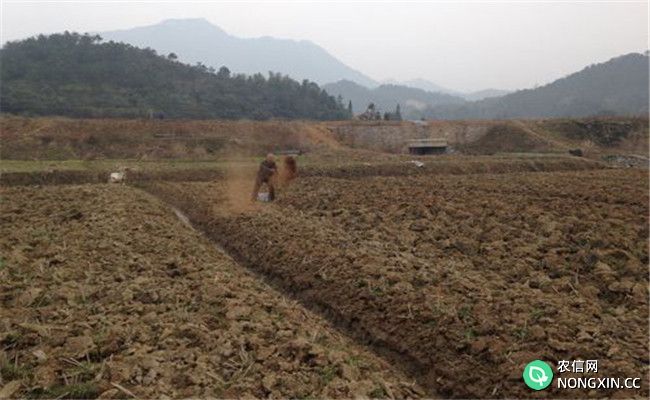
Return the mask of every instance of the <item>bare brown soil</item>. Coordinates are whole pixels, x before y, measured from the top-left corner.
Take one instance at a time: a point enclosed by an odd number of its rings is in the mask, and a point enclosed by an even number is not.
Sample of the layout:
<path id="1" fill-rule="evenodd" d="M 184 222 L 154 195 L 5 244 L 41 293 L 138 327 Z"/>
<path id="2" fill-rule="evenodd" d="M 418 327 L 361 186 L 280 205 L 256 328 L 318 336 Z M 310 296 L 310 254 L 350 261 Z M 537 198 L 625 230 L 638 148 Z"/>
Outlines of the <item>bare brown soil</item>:
<path id="1" fill-rule="evenodd" d="M 197 159 L 212 159 L 226 155 L 258 155 L 281 149 L 300 149 L 304 151 L 312 151 L 320 149 L 339 149 L 341 145 L 321 123 L 302 121 L 268 121 L 264 122 L 211 120 L 202 121 L 170 120 L 157 121 L 151 120 L 98 119 L 0 117 L 0 138 L 3 143 L 0 153 L 4 159 L 48 159 L 52 160 L 109 158 L 154 159 L 188 158 Z"/>
<path id="2" fill-rule="evenodd" d="M 22 160 L 47 160 L 124 158 L 146 160 L 182 158 L 201 159 L 219 159 L 233 155 L 258 156 L 274 150 L 298 149 L 307 152 L 336 151 L 340 152 L 373 151 L 378 158 L 380 153 L 403 154 L 407 152 L 407 140 L 422 138 L 445 138 L 452 148 L 474 154 L 529 151 L 566 153 L 567 148 L 580 147 L 588 157 L 597 158 L 604 154 L 632 154 L 647 155 L 648 143 L 648 118 L 607 118 L 484 121 L 428 121 L 425 125 L 410 122 L 356 121 L 323 122 L 305 121 L 194 121 L 172 120 L 167 121 L 104 119 L 36 118 L 4 116 L 0 118 L 0 155 L 3 159 Z"/>
<path id="3" fill-rule="evenodd" d="M 538 121 L 533 124 L 536 129 L 555 135 L 562 140 L 569 141 L 575 146 L 577 144 L 588 149 L 595 149 L 609 153 L 612 149 L 624 152 L 636 152 L 642 154 L 647 154 L 648 144 L 648 120 L 640 118 L 593 118 L 591 119 L 553 119 Z"/>
<path id="4" fill-rule="evenodd" d="M 87 185 L 79 186 L 19 187 L 2 189 L 2 211 L 0 223 L 0 397 L 91 398 L 237 397 L 241 398 L 264 397 L 287 398 L 418 397 L 424 394 L 412 381 L 380 359 L 346 339 L 322 319 L 269 287 L 215 248 L 213 244 L 180 221 L 167 206 L 142 191 L 122 185 Z"/>
<path id="5" fill-rule="evenodd" d="M 555 143 L 551 143 L 540 135 L 535 135 L 535 132 L 529 131 L 523 123 L 512 123 L 495 125 L 487 129 L 486 133 L 475 141 L 457 146 L 458 149 L 467 154 L 492 154 L 502 152 L 548 152 L 562 149 Z"/>
<path id="6" fill-rule="evenodd" d="M 540 156 L 530 155 L 480 156 L 460 156 L 416 157 L 379 154 L 362 151 L 352 152 L 320 152 L 309 157 L 309 166 L 300 166 L 300 176 L 356 177 L 483 173 L 501 173 L 538 171 L 584 170 L 606 168 L 608 164 L 588 159 L 563 155 L 548 155 Z M 167 181 L 201 181 L 242 179 L 249 180 L 254 176 L 257 166 L 253 161 L 232 161 L 215 162 L 213 167 L 186 165 L 182 168 L 166 168 L 156 169 L 143 163 L 126 171 L 126 181 L 132 183 L 160 180 Z M 120 170 L 119 161 L 115 161 L 112 169 L 105 166 L 95 167 L 91 170 L 43 168 L 32 171 L 5 172 L 0 174 L 0 184 L 7 186 L 30 185 L 49 185 L 95 183 L 106 183 L 111 172 Z M 419 167 L 413 164 L 414 159 L 420 161 L 424 164 Z M 281 181 L 290 180 L 288 176 L 282 176 Z M 287 170 L 281 162 L 281 172 Z"/>
<path id="7" fill-rule="evenodd" d="M 357 162 L 346 164 L 325 163 L 321 166 L 315 165 L 302 169 L 300 173 L 301 176 L 315 176 L 339 178 L 362 178 L 374 176 L 413 176 L 481 174 L 485 173 L 494 174 L 522 172 L 592 170 L 606 168 L 606 164 L 589 159 L 560 155 L 539 156 L 523 155 L 519 157 L 510 155 L 501 157 L 479 156 L 453 156 L 424 157 L 402 157 L 396 160 L 374 161 Z M 423 166 L 418 166 L 411 161 L 421 161 Z"/>
<path id="8" fill-rule="evenodd" d="M 162 201 L 130 186 L 102 184 L 120 161 L 110 161 L 89 169 L 45 170 L 37 168 L 2 174 L 0 229 L 0 397 L 94 398 L 215 397 L 349 398 L 354 397 L 648 397 L 648 171 L 609 168 L 598 159 L 610 155 L 621 165 L 647 165 L 648 119 L 523 120 L 519 121 L 433 121 L 425 126 L 408 122 L 204 121 L 89 120 L 1 117 L 0 123 L 1 156 L 18 160 L 50 160 L 120 158 L 136 164 L 166 158 L 211 161 L 190 166 L 135 168 L 127 173 L 127 184 L 141 186 L 185 212 L 212 242 L 182 223 Z M 642 391 L 529 391 L 520 380 L 524 364 L 536 358 L 546 360 L 599 359 L 599 377 L 642 377 Z M 257 156 L 280 149 L 301 149 L 310 154 L 298 162 L 298 180 L 284 179 L 276 204 L 250 203 Z M 458 151 L 492 156 L 413 157 L 403 154 L 407 138 L 444 137 Z M 587 157 L 570 157 L 565 152 L 580 147 Z M 221 244 L 238 262 L 215 248 Z"/>
<path id="9" fill-rule="evenodd" d="M 111 172 L 115 172 L 115 170 L 98 170 L 94 171 L 80 170 L 52 170 L 48 171 L 22 172 L 11 172 L 0 174 L 0 183 L 4 186 L 45 185 L 79 184 L 90 183 L 106 183 Z M 188 169 L 172 171 L 126 171 L 127 181 L 134 182 L 155 180 L 176 181 L 207 181 L 222 178 L 226 175 L 226 168 L 198 169 Z"/>
<path id="10" fill-rule="evenodd" d="M 361 340 L 387 350 L 388 356 L 408 366 L 409 372 L 432 392 L 452 397 L 612 397 L 648 396 L 648 177 L 645 171 L 631 169 L 570 172 L 460 175 L 435 175 L 341 179 L 318 176 L 302 178 L 280 194 L 278 203 L 234 213 L 228 206 L 223 183 L 156 183 L 148 189 L 186 211 L 192 221 L 246 264 L 276 282 L 307 305 L 320 310 Z M 644 385 L 642 391 L 560 391 L 530 392 L 520 380 L 524 364 L 537 358 L 545 360 L 599 359 L 599 377 L 641 377 Z"/>

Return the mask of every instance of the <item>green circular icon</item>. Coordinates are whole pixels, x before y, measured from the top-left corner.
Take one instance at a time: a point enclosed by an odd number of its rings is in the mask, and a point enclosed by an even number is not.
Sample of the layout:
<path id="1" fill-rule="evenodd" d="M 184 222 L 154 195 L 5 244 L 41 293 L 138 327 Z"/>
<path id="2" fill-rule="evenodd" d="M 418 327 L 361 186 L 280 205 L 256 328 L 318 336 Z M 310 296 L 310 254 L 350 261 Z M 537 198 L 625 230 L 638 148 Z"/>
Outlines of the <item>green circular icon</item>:
<path id="1" fill-rule="evenodd" d="M 553 370 L 548 364 L 540 360 L 534 360 L 526 365 L 523 372 L 523 377 L 524 381 L 528 387 L 534 390 L 542 390 L 549 386 L 552 382 L 553 376 Z"/>

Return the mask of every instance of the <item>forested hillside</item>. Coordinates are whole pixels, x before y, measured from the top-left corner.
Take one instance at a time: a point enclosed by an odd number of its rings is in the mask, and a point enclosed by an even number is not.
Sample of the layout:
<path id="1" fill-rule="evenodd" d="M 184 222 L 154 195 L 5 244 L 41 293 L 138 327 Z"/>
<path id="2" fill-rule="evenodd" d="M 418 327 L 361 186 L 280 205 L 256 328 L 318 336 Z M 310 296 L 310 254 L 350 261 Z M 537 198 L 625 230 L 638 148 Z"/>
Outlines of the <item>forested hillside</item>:
<path id="1" fill-rule="evenodd" d="M 5 113 L 29 115 L 60 115 L 76 117 L 146 117 L 152 115 L 168 118 L 189 118 L 196 119 L 219 118 L 238 119 L 294 118 L 327 120 L 348 118 L 349 114 L 341 102 L 330 96 L 316 84 L 308 81 L 300 83 L 279 74 L 270 73 L 268 79 L 262 75 L 231 75 L 229 70 L 223 66 L 218 72 L 201 64 L 191 66 L 179 62 L 174 54 L 161 56 L 151 49 L 141 49 L 125 44 L 112 42 L 101 43 L 101 37 L 67 33 L 47 36 L 42 35 L 21 41 L 7 43 L 0 51 L 1 62 L 0 73 L 2 88 L 0 95 L 0 110 Z"/>
<path id="2" fill-rule="evenodd" d="M 459 105 L 443 105 L 432 107 L 425 111 L 425 117 L 436 119 L 481 119 L 539 117 L 577 117 L 607 115 L 648 115 L 648 89 L 649 81 L 648 72 L 649 68 L 648 54 L 631 53 L 600 64 L 591 65 L 580 71 L 541 87 L 519 91 L 500 97 Z"/>

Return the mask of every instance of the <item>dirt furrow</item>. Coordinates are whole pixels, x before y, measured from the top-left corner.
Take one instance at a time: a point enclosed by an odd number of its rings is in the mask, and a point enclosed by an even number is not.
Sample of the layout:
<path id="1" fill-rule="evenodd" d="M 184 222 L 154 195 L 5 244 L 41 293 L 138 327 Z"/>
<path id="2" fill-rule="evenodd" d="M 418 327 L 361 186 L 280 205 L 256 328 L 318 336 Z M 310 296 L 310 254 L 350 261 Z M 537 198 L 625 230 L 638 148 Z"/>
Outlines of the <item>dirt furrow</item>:
<path id="1" fill-rule="evenodd" d="M 642 171 L 616 171 L 528 174 L 528 185 L 520 186 L 523 178 L 506 175 L 461 176 L 431 176 L 358 180 L 311 178 L 300 181 L 280 195 L 278 203 L 236 213 L 228 208 L 225 183 L 156 183 L 147 188 L 186 212 L 196 225 L 255 270 L 273 278 L 279 285 L 306 304 L 323 309 L 362 340 L 374 341 L 408 364 L 404 367 L 429 389 L 448 397 L 528 397 L 532 394 L 520 383 L 523 366 L 532 359 L 558 360 L 595 358 L 603 360 L 602 373 L 609 376 L 643 376 L 647 371 L 647 342 L 647 222 L 647 178 Z M 560 193 L 576 193 L 576 201 L 564 195 L 551 201 L 536 198 L 549 184 Z M 581 200 L 590 196 L 603 200 L 593 203 Z M 623 324 L 628 328 L 623 333 L 615 328 Z M 590 184 L 575 184 L 582 179 Z"/>
<path id="2" fill-rule="evenodd" d="M 0 238 L 0 387 L 11 387 L 14 391 L 8 396 L 38 398 L 123 398 L 131 392 L 138 398 L 173 397 L 259 398 L 264 397 L 291 398 L 322 397 L 332 398 L 371 397 L 410 398 L 423 396 L 424 392 L 394 367 L 349 340 L 321 318 L 269 287 L 215 248 L 211 242 L 182 223 L 165 204 L 142 191 L 123 185 L 87 185 L 3 188 Z"/>

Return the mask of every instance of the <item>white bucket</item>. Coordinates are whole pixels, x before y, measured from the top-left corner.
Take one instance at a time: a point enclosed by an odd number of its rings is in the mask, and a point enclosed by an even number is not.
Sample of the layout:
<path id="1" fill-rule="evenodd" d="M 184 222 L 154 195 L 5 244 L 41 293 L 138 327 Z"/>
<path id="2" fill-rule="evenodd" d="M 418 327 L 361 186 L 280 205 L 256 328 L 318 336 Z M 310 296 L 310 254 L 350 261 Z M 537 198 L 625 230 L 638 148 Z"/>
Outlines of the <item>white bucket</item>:
<path id="1" fill-rule="evenodd" d="M 267 192 L 260 192 L 257 197 L 258 201 L 265 202 L 269 202 L 270 200 L 269 193 Z"/>

